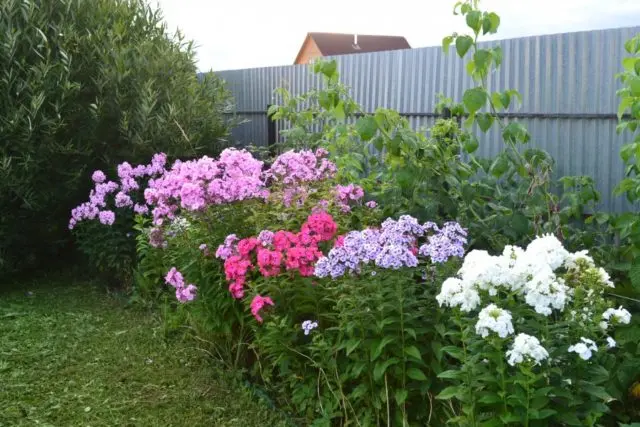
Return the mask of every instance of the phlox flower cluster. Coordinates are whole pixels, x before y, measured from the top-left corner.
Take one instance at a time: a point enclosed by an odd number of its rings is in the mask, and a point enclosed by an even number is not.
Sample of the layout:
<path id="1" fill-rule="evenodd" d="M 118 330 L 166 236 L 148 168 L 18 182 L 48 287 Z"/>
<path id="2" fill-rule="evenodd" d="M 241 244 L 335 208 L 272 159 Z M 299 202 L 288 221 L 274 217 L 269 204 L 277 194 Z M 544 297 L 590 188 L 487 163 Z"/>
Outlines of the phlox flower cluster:
<path id="1" fill-rule="evenodd" d="M 112 225 L 116 220 L 115 212 L 108 208 L 107 196 L 114 194 L 114 204 L 116 208 L 129 208 L 140 214 L 145 214 L 148 210 L 146 204 L 135 203 L 131 193 L 140 189 L 140 180 L 157 176 L 163 174 L 167 156 L 162 152 L 154 155 L 150 164 L 132 167 L 129 163 L 125 162 L 117 166 L 119 182 L 108 181 L 104 172 L 99 170 L 94 171 L 92 175 L 94 187 L 90 192 L 88 201 L 81 204 L 72 210 L 68 227 L 73 230 L 80 221 L 98 219 L 103 225 Z"/>
<path id="2" fill-rule="evenodd" d="M 603 329 L 608 329 L 609 323 L 613 321 L 614 324 L 629 324 L 631 320 L 631 315 L 629 311 L 620 306 L 620 307 L 616 309 L 612 308 L 607 309 L 602 315 L 603 320 L 605 323 Z"/>
<path id="3" fill-rule="evenodd" d="M 318 323 L 314 321 L 308 320 L 306 320 L 302 322 L 301 327 L 304 332 L 304 335 L 309 335 L 312 330 L 318 327 Z"/>
<path id="4" fill-rule="evenodd" d="M 441 229 L 429 229 L 426 225 L 422 225 L 414 218 L 404 214 L 398 220 L 388 219 L 384 221 L 379 229 L 370 228 L 360 231 L 351 231 L 336 243 L 327 256 L 320 259 L 316 265 L 315 272 L 316 276 L 337 278 L 347 273 L 358 273 L 363 265 L 372 264 L 378 267 L 388 269 L 398 269 L 404 267 L 416 267 L 418 263 L 418 240 L 424 236 L 430 230 L 437 239 L 443 245 L 460 246 L 456 250 L 448 250 L 448 253 L 463 254 L 466 240 L 456 235 L 455 240 L 449 240 L 452 235 L 446 236 Z M 423 251 L 422 256 L 429 257 L 428 251 Z M 460 229 L 466 236 L 466 231 Z M 438 258 L 438 262 L 445 261 Z"/>
<path id="5" fill-rule="evenodd" d="M 508 245 L 500 256 L 493 256 L 485 251 L 475 250 L 467 254 L 457 276 L 445 280 L 436 298 L 440 306 L 457 307 L 464 312 L 470 312 L 481 306 L 483 296 L 518 299 L 540 316 L 550 316 L 554 311 L 561 312 L 574 301 L 575 291 L 565 280 L 587 287 L 584 293 L 586 301 L 590 301 L 613 285 L 607 273 L 596 266 L 592 258 L 584 251 L 569 253 L 557 238 L 551 235 L 545 235 L 535 239 L 525 249 Z M 475 328 L 479 335 L 486 338 L 493 331 L 502 339 L 515 333 L 510 312 L 502 309 L 492 303 L 480 311 Z M 549 355 L 536 338 L 525 334 L 519 334 L 507 354 L 508 362 L 513 365 L 528 359 L 538 363 Z M 602 314 L 601 319 L 594 319 L 593 309 L 585 306 L 579 313 L 574 310 L 569 311 L 570 319 L 580 319 L 584 321 L 600 321 L 600 327 L 605 331 L 611 324 L 629 324 L 631 315 L 625 308 L 609 308 Z M 580 342 L 569 347 L 568 351 L 576 354 L 587 361 L 597 349 L 596 342 L 583 337 Z M 615 341 L 609 337 L 606 345 L 610 348 L 615 347 Z"/>
<path id="6" fill-rule="evenodd" d="M 334 176 L 337 170 L 335 164 L 327 159 L 328 152 L 320 147 L 315 152 L 308 150 L 297 151 L 290 150 L 278 156 L 268 171 L 266 176 L 274 181 L 289 185 L 323 180 L 331 178 Z"/>
<path id="7" fill-rule="evenodd" d="M 160 227 L 166 219 L 173 219 L 179 209 L 190 211 L 199 211 L 209 205 L 229 203 L 254 198 L 263 198 L 268 195 L 262 174 L 263 162 L 256 160 L 247 150 L 225 149 L 217 160 L 206 156 L 190 161 L 175 161 L 171 169 L 158 178 L 150 180 L 148 187 L 144 192 L 145 201 L 153 207 L 153 224 Z"/>
<path id="8" fill-rule="evenodd" d="M 420 255 L 431 258 L 431 261 L 441 263 L 446 261 L 452 257 L 464 257 L 464 248 L 467 242 L 467 232 L 456 222 L 447 222 L 441 229 L 434 222 L 427 222 L 424 226 L 425 232 L 431 230 L 435 233 L 427 237 L 428 241 L 419 248 Z"/>
<path id="9" fill-rule="evenodd" d="M 364 196 L 364 191 L 362 187 L 357 185 L 349 184 L 345 186 L 341 185 L 337 185 L 335 188 L 336 198 L 337 205 L 340 207 L 341 211 L 346 213 L 351 211 L 350 203 L 353 202 L 360 201 Z"/>
<path id="10" fill-rule="evenodd" d="M 264 277 L 272 277 L 286 272 L 296 272 L 305 277 L 313 275 L 315 263 L 323 254 L 318 247 L 319 243 L 334 239 L 337 229 L 337 225 L 330 214 L 323 212 L 310 214 L 298 233 L 282 230 L 275 232 L 264 230 L 256 237 L 239 239 L 234 235 L 227 236 L 224 243 L 217 248 L 216 257 L 223 259 L 226 278 L 229 283 L 229 290 L 234 298 L 239 299 L 244 297 L 244 288 L 250 272 L 257 271 Z"/>
<path id="11" fill-rule="evenodd" d="M 547 316 L 551 314 L 553 309 L 562 310 L 571 298 L 572 291 L 554 271 L 562 267 L 570 255 L 556 238 L 550 235 L 535 238 L 525 250 L 518 247 L 506 246 L 502 255 L 492 256 L 485 251 L 475 250 L 467 254 L 457 277 L 446 281 L 437 299 L 441 306 L 459 307 L 464 311 L 472 311 L 480 305 L 480 292 L 486 292 L 493 297 L 500 292 L 513 293 L 521 297 L 538 313 Z"/>
<path id="12" fill-rule="evenodd" d="M 176 298 L 182 303 L 194 300 L 196 295 L 197 287 L 192 284 L 185 285 L 184 276 L 173 266 L 169 271 L 165 277 L 165 282 L 175 288 Z"/>
<path id="13" fill-rule="evenodd" d="M 260 312 L 264 307 L 265 305 L 274 306 L 273 300 L 269 297 L 263 297 L 259 295 L 255 295 L 250 304 L 250 309 L 252 314 L 260 324 L 263 322 L 263 318 L 260 316 Z"/>
<path id="14" fill-rule="evenodd" d="M 515 338 L 511 349 L 506 352 L 508 365 L 514 366 L 527 360 L 532 361 L 536 365 L 541 363 L 541 362 L 549 357 L 548 351 L 542 346 L 537 338 L 520 332 Z"/>
<path id="15" fill-rule="evenodd" d="M 512 323 L 512 316 L 510 312 L 497 307 L 495 304 L 491 304 L 480 311 L 476 325 L 475 324 L 476 333 L 482 336 L 483 338 L 488 336 L 491 331 L 497 333 L 500 338 L 505 338 L 509 335 L 514 333 L 514 329 Z"/>
<path id="16" fill-rule="evenodd" d="M 573 352 L 577 354 L 581 359 L 585 360 L 589 360 L 592 356 L 593 352 L 597 352 L 598 349 L 596 343 L 592 340 L 587 338 L 581 337 L 581 341 L 579 343 L 569 346 L 568 352 Z"/>

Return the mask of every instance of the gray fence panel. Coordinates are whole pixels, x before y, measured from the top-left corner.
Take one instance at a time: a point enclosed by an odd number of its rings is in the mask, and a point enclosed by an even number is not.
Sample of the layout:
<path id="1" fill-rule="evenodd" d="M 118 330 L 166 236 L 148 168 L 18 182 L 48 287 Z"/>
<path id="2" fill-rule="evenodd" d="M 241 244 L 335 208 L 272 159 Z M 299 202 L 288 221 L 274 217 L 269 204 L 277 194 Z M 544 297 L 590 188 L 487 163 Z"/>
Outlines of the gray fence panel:
<path id="1" fill-rule="evenodd" d="M 529 37 L 487 42 L 486 46 L 500 45 L 503 50 L 504 61 L 499 71 L 490 76 L 488 83 L 490 90 L 516 89 L 523 95 L 523 105 L 508 108 L 529 130 L 532 136 L 532 145 L 547 150 L 557 161 L 557 175 L 591 175 L 603 197 L 602 208 L 618 211 L 634 208 L 623 199 L 610 193 L 624 175 L 624 166 L 618 155 L 620 147 L 629 138 L 615 133 L 618 99 L 615 94 L 620 85 L 614 78 L 621 69 L 621 62 L 625 55 L 624 42 L 640 31 L 639 27 L 634 27 Z M 393 108 L 406 116 L 416 129 L 433 125 L 434 108 L 439 92 L 459 102 L 465 90 L 474 85 L 465 72 L 465 63 L 452 52 L 445 56 L 440 46 L 396 51 L 337 56 L 341 80 L 350 87 L 352 96 L 369 113 L 380 107 Z M 239 117 L 251 121 L 243 124 L 232 132 L 235 143 L 267 145 L 266 107 L 276 101 L 273 90 L 284 85 L 295 96 L 321 85 L 321 81 L 305 64 L 218 72 L 235 97 Z M 494 156 L 504 147 L 498 130 L 496 126 L 485 135 L 480 135 L 480 156 Z M 277 125 L 278 132 L 287 125 L 281 123 Z"/>

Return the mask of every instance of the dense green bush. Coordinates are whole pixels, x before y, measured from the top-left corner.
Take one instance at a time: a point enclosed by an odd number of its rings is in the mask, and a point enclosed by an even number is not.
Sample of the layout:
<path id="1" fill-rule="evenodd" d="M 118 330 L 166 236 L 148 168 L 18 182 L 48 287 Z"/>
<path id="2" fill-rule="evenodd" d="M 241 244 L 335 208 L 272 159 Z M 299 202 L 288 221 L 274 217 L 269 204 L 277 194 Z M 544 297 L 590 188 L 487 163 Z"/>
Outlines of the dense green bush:
<path id="1" fill-rule="evenodd" d="M 69 244 L 67 226 L 69 210 L 88 194 L 88 177 L 94 169 L 108 170 L 124 159 L 134 162 L 147 161 L 153 153 L 162 151 L 173 157 L 218 152 L 229 130 L 222 113 L 229 109 L 230 96 L 219 79 L 207 74 L 200 83 L 197 78 L 192 45 L 178 36 L 170 38 L 160 15 L 141 0 L 8 0 L 0 3 L 0 114 L 0 204 L 3 210 L 0 220 L 0 270 L 11 271 L 45 263 Z"/>

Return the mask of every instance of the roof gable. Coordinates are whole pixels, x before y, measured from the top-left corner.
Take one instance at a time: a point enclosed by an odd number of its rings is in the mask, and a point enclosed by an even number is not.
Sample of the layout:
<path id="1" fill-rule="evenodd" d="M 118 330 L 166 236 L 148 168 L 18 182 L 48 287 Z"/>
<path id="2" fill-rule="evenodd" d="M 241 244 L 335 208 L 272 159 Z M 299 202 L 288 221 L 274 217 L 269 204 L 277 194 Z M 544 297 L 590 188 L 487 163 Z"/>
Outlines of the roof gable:
<path id="1" fill-rule="evenodd" d="M 354 44 L 355 34 L 328 33 L 312 32 L 306 36 L 314 40 L 321 53 L 326 56 L 368 52 L 373 52 L 404 49 L 411 49 L 410 45 L 404 37 L 400 36 L 357 35 L 357 45 Z"/>

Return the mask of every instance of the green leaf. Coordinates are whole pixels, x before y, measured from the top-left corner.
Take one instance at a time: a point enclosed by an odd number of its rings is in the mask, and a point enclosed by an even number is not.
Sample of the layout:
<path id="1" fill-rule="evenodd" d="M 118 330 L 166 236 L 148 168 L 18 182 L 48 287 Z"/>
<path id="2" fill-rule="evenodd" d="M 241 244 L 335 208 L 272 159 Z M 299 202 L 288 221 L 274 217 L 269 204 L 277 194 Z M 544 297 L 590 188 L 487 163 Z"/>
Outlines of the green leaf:
<path id="1" fill-rule="evenodd" d="M 512 122 L 507 125 L 503 130 L 502 137 L 507 141 L 513 143 L 527 143 L 530 139 L 530 135 L 527 129 L 521 124 L 516 122 Z"/>
<path id="2" fill-rule="evenodd" d="M 632 285 L 636 291 L 640 292 L 640 263 L 636 263 L 636 264 L 632 266 L 629 272 L 629 277 Z"/>
<path id="3" fill-rule="evenodd" d="M 461 58 L 465 56 L 465 55 L 469 50 L 473 44 L 473 39 L 469 36 L 463 35 L 465 36 L 459 36 L 457 37 L 455 42 L 456 48 L 456 50 L 458 54 Z"/>
<path id="4" fill-rule="evenodd" d="M 487 74 L 492 56 L 492 54 L 489 50 L 483 49 L 479 49 L 474 53 L 473 58 L 474 65 L 475 71 L 479 72 L 483 76 Z"/>
<path id="5" fill-rule="evenodd" d="M 508 91 L 506 91 L 504 92 L 499 94 L 500 100 L 502 104 L 504 109 L 508 109 L 511 101 L 511 97 Z"/>
<path id="6" fill-rule="evenodd" d="M 494 123 L 495 117 L 489 113 L 485 113 L 483 114 L 477 114 L 476 117 L 476 123 L 477 121 L 479 127 L 483 132 L 487 132 L 488 128 L 489 130 Z"/>
<path id="7" fill-rule="evenodd" d="M 447 54 L 449 53 L 449 49 L 451 44 L 454 40 L 454 37 L 452 36 L 447 36 L 443 38 L 442 44 L 444 53 Z"/>
<path id="8" fill-rule="evenodd" d="M 323 62 L 322 61 L 320 70 L 323 75 L 330 79 L 336 75 L 337 69 L 337 62 L 336 60 L 332 60 L 330 61 Z"/>
<path id="9" fill-rule="evenodd" d="M 376 343 L 376 345 L 372 347 L 371 357 L 371 361 L 374 361 L 379 357 L 383 350 L 385 346 L 394 340 L 394 338 L 389 336 L 384 336 L 380 341 Z"/>
<path id="10" fill-rule="evenodd" d="M 444 371 L 437 375 L 438 378 L 445 379 L 460 379 L 463 375 L 462 371 L 456 370 L 446 370 L 448 371 Z"/>
<path id="11" fill-rule="evenodd" d="M 620 102 L 618 108 L 617 117 L 618 115 L 618 120 L 621 120 L 623 115 L 628 108 L 633 104 L 633 99 L 630 97 L 624 97 Z"/>
<path id="12" fill-rule="evenodd" d="M 580 390 L 592 396 L 602 400 L 607 403 L 614 400 L 607 392 L 604 387 L 590 384 L 584 384 L 580 386 Z"/>
<path id="13" fill-rule="evenodd" d="M 478 149 L 479 145 L 479 141 L 475 135 L 469 135 L 468 139 L 464 142 L 464 148 L 466 152 L 470 154 L 474 152 Z"/>
<path id="14" fill-rule="evenodd" d="M 630 92 L 631 96 L 636 97 L 640 97 L 640 77 L 638 76 L 634 76 L 630 78 L 626 80 L 626 82 L 630 90 Z"/>
<path id="15" fill-rule="evenodd" d="M 375 381 L 381 380 L 384 375 L 387 369 L 391 366 L 398 363 L 398 359 L 396 358 L 392 358 L 390 359 L 376 362 L 373 373 Z"/>
<path id="16" fill-rule="evenodd" d="M 494 160 L 490 167 L 489 172 L 497 178 L 501 177 L 509 168 L 509 163 L 507 157 L 503 154 L 499 154 Z"/>
<path id="17" fill-rule="evenodd" d="M 351 339 L 347 341 L 346 346 L 346 352 L 348 356 L 350 354 L 360 345 L 361 341 L 360 339 Z"/>
<path id="18" fill-rule="evenodd" d="M 606 368 L 597 364 L 589 366 L 586 377 L 589 378 L 589 381 L 594 384 L 602 384 L 606 382 L 610 378 L 609 373 Z"/>
<path id="19" fill-rule="evenodd" d="M 576 412 L 570 412 L 566 411 L 568 412 L 561 412 L 561 413 L 557 415 L 556 419 L 570 426 L 580 426 L 584 425 L 582 423 L 575 413 Z"/>
<path id="20" fill-rule="evenodd" d="M 443 400 L 448 400 L 453 398 L 457 398 L 459 399 L 464 393 L 464 389 L 460 386 L 449 386 L 440 392 L 436 397 L 436 399 Z"/>
<path id="21" fill-rule="evenodd" d="M 482 27 L 483 31 L 483 34 L 491 33 L 492 34 L 496 33 L 500 24 L 500 18 L 495 12 L 485 13 L 485 15 L 483 18 L 483 23 Z"/>
<path id="22" fill-rule="evenodd" d="M 367 141 L 371 140 L 375 135 L 378 129 L 376 119 L 372 116 L 365 116 L 358 119 L 356 123 L 356 130 L 362 140 Z"/>
<path id="23" fill-rule="evenodd" d="M 414 368 L 409 368 L 406 373 L 408 377 L 414 380 L 421 381 L 425 381 L 428 379 L 425 375 L 420 369 L 413 367 Z"/>
<path id="24" fill-rule="evenodd" d="M 463 103 L 465 107 L 470 113 L 474 113 L 480 109 L 486 104 L 487 98 L 487 94 L 484 89 L 480 88 L 473 88 L 466 91 L 463 96 Z"/>
<path id="25" fill-rule="evenodd" d="M 400 389 L 402 390 L 396 390 L 395 394 L 395 398 L 396 402 L 398 405 L 402 405 L 406 400 L 408 396 L 408 391 L 406 390 Z"/>
<path id="26" fill-rule="evenodd" d="M 515 97 L 521 105 L 522 103 L 522 96 L 518 91 L 514 89 L 512 89 L 505 91 L 510 97 L 511 98 Z"/>
<path id="27" fill-rule="evenodd" d="M 340 122 L 344 121 L 346 117 L 344 109 L 344 102 L 342 99 L 336 106 L 333 111 L 334 114 L 337 120 Z"/>
<path id="28" fill-rule="evenodd" d="M 640 63 L 640 58 L 630 57 L 622 59 L 622 63 L 623 67 L 626 71 L 631 72 L 635 72 L 636 70 L 636 65 L 639 61 Z"/>
<path id="29" fill-rule="evenodd" d="M 636 54 L 639 50 L 640 52 L 640 38 L 639 36 L 635 36 L 635 37 L 626 41 L 624 46 L 626 51 L 630 54 Z"/>
<path id="30" fill-rule="evenodd" d="M 502 401 L 505 400 L 498 395 L 494 393 L 486 393 L 481 396 L 478 400 L 478 402 L 486 404 L 492 404 L 504 402 Z"/>
<path id="31" fill-rule="evenodd" d="M 422 356 L 420 352 L 417 347 L 413 346 L 406 346 L 404 350 L 407 355 L 419 361 L 422 361 Z"/>
<path id="32" fill-rule="evenodd" d="M 497 46 L 490 50 L 491 55 L 496 66 L 496 68 L 500 66 L 502 62 L 503 56 L 502 50 L 500 46 Z"/>
<path id="33" fill-rule="evenodd" d="M 557 414 L 557 411 L 552 409 L 543 409 L 538 411 L 538 410 L 534 409 L 530 410 L 530 417 L 528 418 L 535 420 L 539 420 L 547 418 L 553 415 Z"/>
<path id="34" fill-rule="evenodd" d="M 462 350 L 458 347 L 454 346 L 445 346 L 440 349 L 441 352 L 447 354 L 452 357 L 458 360 L 463 360 L 464 358 L 464 354 Z"/>
<path id="35" fill-rule="evenodd" d="M 482 13 L 477 10 L 471 10 L 466 16 L 466 20 L 467 26 L 473 30 L 477 34 L 479 33 L 483 25 L 482 20 Z"/>
<path id="36" fill-rule="evenodd" d="M 493 106 L 496 110 L 500 110 L 505 108 L 502 101 L 501 93 L 497 92 L 495 92 L 491 94 L 491 101 L 493 105 Z"/>

